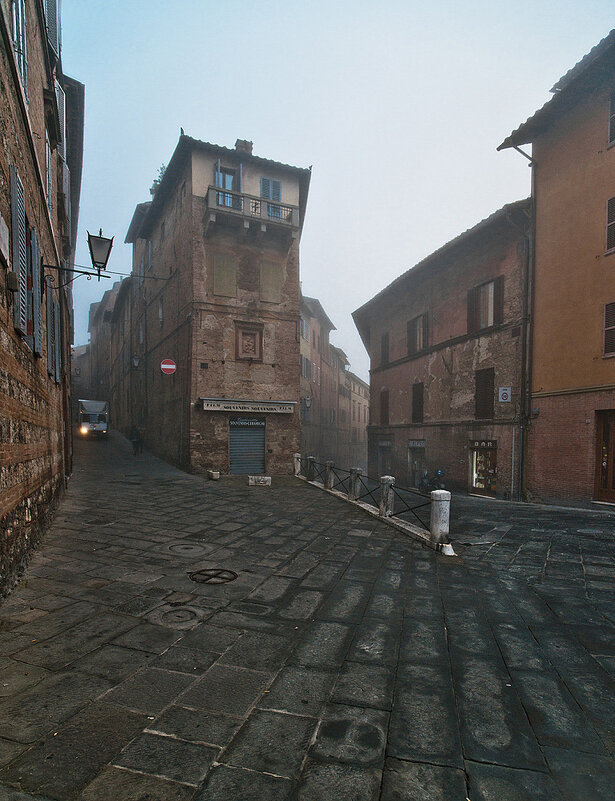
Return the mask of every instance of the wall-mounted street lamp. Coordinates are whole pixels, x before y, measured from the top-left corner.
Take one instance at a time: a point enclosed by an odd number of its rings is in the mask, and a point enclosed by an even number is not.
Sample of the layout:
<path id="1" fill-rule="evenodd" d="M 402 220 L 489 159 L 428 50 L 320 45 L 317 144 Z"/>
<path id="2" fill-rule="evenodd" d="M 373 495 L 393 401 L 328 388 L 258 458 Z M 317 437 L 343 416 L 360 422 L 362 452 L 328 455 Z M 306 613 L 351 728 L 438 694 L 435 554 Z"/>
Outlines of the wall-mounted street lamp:
<path id="1" fill-rule="evenodd" d="M 97 272 L 99 281 L 101 271 L 106 269 L 113 243 L 114 236 L 110 239 L 103 236 L 101 227 L 98 235 L 93 235 L 87 232 L 89 249 L 93 267 Z"/>
<path id="2" fill-rule="evenodd" d="M 312 397 L 310 396 L 306 396 L 308 397 L 303 397 L 299 400 L 301 400 L 301 408 L 304 414 L 310 410 L 312 403 Z"/>
<path id="3" fill-rule="evenodd" d="M 133 355 L 132 358 L 132 364 L 133 368 L 138 369 L 141 363 L 141 357 L 137 355 Z"/>

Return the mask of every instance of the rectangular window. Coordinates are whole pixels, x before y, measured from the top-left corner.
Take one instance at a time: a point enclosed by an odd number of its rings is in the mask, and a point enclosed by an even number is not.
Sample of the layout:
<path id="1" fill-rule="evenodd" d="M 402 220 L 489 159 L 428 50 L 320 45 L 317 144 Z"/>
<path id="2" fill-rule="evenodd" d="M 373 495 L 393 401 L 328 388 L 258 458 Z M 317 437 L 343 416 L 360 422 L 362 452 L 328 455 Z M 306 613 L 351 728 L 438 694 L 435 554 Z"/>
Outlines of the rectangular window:
<path id="1" fill-rule="evenodd" d="M 424 385 L 422 382 L 418 382 L 412 385 L 412 423 L 422 423 L 424 418 Z"/>
<path id="2" fill-rule="evenodd" d="M 606 248 L 607 252 L 615 249 L 615 197 L 608 199 L 607 206 L 607 215 L 606 238 Z"/>
<path id="3" fill-rule="evenodd" d="M 213 258 L 214 286 L 213 293 L 217 295 L 228 297 L 237 297 L 237 258 L 229 254 L 214 254 Z"/>
<path id="4" fill-rule="evenodd" d="M 468 333 L 474 333 L 502 323 L 503 319 L 503 277 L 496 278 L 468 291 L 467 315 L 468 319 Z"/>
<path id="5" fill-rule="evenodd" d="M 492 419 L 494 415 L 494 368 L 486 368 L 475 372 L 475 419 Z"/>
<path id="6" fill-rule="evenodd" d="M 261 197 L 270 200 L 277 201 L 281 201 L 281 182 L 269 178 L 261 177 L 260 185 L 261 191 Z M 267 203 L 267 213 L 269 218 L 276 219 L 282 219 L 282 210 L 281 206 L 271 203 Z"/>
<path id="7" fill-rule="evenodd" d="M 13 39 L 13 45 L 19 73 L 26 100 L 28 99 L 27 82 L 27 58 L 26 35 L 26 17 L 25 0 L 13 0 L 12 7 Z"/>
<path id="8" fill-rule="evenodd" d="M 604 356 L 610 356 L 615 355 L 615 302 L 605 304 L 604 317 Z"/>
<path id="9" fill-rule="evenodd" d="M 389 363 L 389 333 L 387 332 L 381 336 L 381 365 L 385 365 Z"/>
<path id="10" fill-rule="evenodd" d="M 408 322 L 407 327 L 407 345 L 408 355 L 411 356 L 421 352 L 427 347 L 427 314 L 423 314 Z"/>
<path id="11" fill-rule="evenodd" d="M 281 303 L 281 293 L 282 275 L 281 264 L 270 261 L 261 261 L 260 266 L 260 299 L 266 302 L 277 303 Z"/>
<path id="12" fill-rule="evenodd" d="M 385 426 L 389 425 L 389 390 L 382 390 L 380 393 L 380 425 Z"/>
<path id="13" fill-rule="evenodd" d="M 59 57 L 60 53 L 60 31 L 59 4 L 58 0 L 44 0 L 44 8 L 48 42 L 56 56 Z"/>
<path id="14" fill-rule="evenodd" d="M 217 193 L 217 205 L 241 210 L 241 196 L 231 193 L 239 191 L 238 186 L 238 178 L 236 170 L 229 168 L 220 166 L 218 161 L 215 176 L 215 181 L 216 187 L 228 191 L 224 192 L 221 191 Z"/>

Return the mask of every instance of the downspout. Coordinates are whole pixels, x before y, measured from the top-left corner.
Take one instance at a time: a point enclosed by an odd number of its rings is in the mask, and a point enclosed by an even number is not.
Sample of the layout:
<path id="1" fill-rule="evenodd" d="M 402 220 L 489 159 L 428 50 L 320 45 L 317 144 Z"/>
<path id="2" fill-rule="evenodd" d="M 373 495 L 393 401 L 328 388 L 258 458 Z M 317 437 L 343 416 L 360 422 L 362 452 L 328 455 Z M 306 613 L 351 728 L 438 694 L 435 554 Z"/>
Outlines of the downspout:
<path id="1" fill-rule="evenodd" d="M 520 501 L 524 499 L 525 491 L 526 466 L 525 462 L 527 446 L 527 440 L 530 417 L 532 362 L 534 274 L 535 244 L 535 211 L 536 207 L 535 188 L 535 175 L 536 163 L 534 159 L 517 146 L 512 147 L 528 160 L 531 171 L 531 185 L 529 231 L 522 230 L 525 242 L 525 264 L 523 294 L 522 355 L 521 370 L 521 394 L 519 428 L 519 455 L 516 500 Z"/>
<path id="2" fill-rule="evenodd" d="M 525 279 L 523 303 L 524 307 L 522 337 L 521 398 L 519 455 L 517 493 L 517 500 L 523 500 L 526 496 L 526 456 L 531 415 L 531 404 L 533 333 L 534 289 L 536 228 L 536 161 L 520 148 L 514 145 L 515 150 L 528 159 L 531 170 L 531 185 L 530 230 L 525 234 L 526 242 L 526 260 Z"/>

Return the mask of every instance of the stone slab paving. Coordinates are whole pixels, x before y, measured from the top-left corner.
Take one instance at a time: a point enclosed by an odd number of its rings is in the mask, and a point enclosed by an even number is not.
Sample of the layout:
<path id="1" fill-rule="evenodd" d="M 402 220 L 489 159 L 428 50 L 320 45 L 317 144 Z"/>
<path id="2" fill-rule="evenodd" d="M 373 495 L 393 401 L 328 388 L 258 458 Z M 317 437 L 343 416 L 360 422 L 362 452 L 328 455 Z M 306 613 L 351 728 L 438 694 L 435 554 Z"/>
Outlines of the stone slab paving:
<path id="1" fill-rule="evenodd" d="M 558 509 L 453 497 L 452 532 L 458 557 L 445 559 L 362 512 L 294 478 L 274 479 L 272 487 L 250 487 L 239 477 L 212 482 L 182 473 L 146 454 L 133 458 L 130 445 L 115 433 L 109 442 L 76 442 L 75 472 L 54 524 L 18 587 L 0 606 L 0 801 L 475 801 L 612 801 L 615 775 L 615 515 L 604 511 Z M 238 577 L 229 583 L 195 583 L 188 574 L 207 569 L 233 571 Z"/>

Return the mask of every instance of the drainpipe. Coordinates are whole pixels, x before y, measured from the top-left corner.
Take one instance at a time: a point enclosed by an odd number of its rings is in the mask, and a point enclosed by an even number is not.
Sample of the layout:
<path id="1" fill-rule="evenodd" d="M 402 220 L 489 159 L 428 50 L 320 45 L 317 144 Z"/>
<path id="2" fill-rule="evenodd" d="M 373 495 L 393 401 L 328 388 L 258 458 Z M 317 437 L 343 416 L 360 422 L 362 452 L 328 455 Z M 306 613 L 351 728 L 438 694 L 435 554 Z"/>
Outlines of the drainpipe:
<path id="1" fill-rule="evenodd" d="M 522 336 L 521 400 L 520 419 L 520 435 L 517 492 L 517 500 L 523 500 L 525 495 L 526 467 L 526 456 L 529 424 L 531 413 L 532 360 L 533 344 L 534 281 L 535 261 L 536 229 L 536 161 L 517 146 L 513 146 L 515 150 L 528 159 L 531 170 L 531 189 L 530 228 L 529 233 L 525 233 L 526 243 L 526 263 L 523 304 L 524 306 Z"/>

